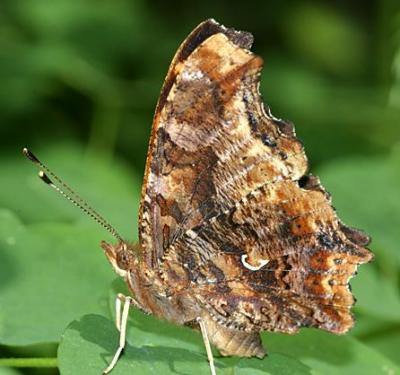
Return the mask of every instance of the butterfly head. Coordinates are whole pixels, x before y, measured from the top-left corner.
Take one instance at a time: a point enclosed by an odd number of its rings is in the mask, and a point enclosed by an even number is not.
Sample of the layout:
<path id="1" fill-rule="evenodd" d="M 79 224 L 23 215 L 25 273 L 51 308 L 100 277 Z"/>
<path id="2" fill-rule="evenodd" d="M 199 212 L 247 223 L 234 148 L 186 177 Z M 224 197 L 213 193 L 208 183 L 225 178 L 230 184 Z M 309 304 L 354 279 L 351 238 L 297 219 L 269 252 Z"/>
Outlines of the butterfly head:
<path id="1" fill-rule="evenodd" d="M 128 271 L 133 269 L 137 260 L 136 252 L 135 251 L 134 246 L 125 242 L 121 241 L 115 245 L 102 241 L 101 246 L 105 252 L 105 254 L 116 272 L 118 274 L 123 277 L 125 277 Z"/>

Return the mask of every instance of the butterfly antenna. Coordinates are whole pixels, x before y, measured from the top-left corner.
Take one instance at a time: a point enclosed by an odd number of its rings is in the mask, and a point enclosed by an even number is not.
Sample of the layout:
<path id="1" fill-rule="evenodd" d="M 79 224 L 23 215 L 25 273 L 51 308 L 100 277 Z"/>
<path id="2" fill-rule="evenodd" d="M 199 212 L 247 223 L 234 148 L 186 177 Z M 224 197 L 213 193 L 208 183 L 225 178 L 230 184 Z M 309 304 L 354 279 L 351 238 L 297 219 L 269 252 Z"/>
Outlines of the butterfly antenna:
<path id="1" fill-rule="evenodd" d="M 39 178 L 69 201 L 71 202 L 94 220 L 109 232 L 117 239 L 121 242 L 125 242 L 112 225 L 105 220 L 101 215 L 86 202 L 71 188 L 67 185 L 45 165 L 27 148 L 23 148 L 23 154 L 40 169 L 38 174 Z M 56 183 L 52 182 L 56 180 Z"/>

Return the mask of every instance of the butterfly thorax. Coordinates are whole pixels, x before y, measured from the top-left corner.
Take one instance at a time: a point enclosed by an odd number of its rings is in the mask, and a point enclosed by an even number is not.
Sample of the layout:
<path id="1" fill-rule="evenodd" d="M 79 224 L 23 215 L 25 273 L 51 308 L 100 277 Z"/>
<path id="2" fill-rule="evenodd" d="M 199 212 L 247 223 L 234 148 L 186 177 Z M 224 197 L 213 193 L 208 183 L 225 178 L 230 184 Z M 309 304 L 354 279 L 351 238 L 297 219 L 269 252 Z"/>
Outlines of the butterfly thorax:
<path id="1" fill-rule="evenodd" d="M 145 312 L 178 324 L 184 324 L 195 319 L 198 314 L 198 309 L 190 295 L 188 288 L 188 282 L 183 278 L 176 280 L 172 289 L 170 284 L 171 280 L 166 280 L 160 273 L 153 269 L 149 268 L 147 264 L 140 254 L 141 254 L 139 245 L 132 245 L 124 242 L 120 242 L 114 245 L 103 242 L 101 245 L 104 250 L 107 257 L 115 271 L 119 276 L 123 277 L 131 292 L 134 303 L 141 311 Z"/>

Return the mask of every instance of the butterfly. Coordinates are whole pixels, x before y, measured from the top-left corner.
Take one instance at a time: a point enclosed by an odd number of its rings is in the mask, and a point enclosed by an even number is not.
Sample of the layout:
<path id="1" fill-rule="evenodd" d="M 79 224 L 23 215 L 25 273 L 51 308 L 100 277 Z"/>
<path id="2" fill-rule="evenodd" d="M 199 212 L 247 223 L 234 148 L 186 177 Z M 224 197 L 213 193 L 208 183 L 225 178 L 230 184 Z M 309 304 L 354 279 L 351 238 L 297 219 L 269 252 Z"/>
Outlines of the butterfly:
<path id="1" fill-rule="evenodd" d="M 41 179 L 66 196 L 111 232 L 118 240 L 117 244 L 102 243 L 102 247 L 113 268 L 126 281 L 132 296 L 119 295 L 116 302 L 116 324 L 120 332 L 120 345 L 105 373 L 111 372 L 123 350 L 128 313 L 131 306 L 179 325 L 186 325 L 201 331 L 206 348 L 211 374 L 216 374 L 210 343 L 217 347 L 222 355 L 262 358 L 266 355 L 259 336 L 261 331 L 295 333 L 302 327 L 315 327 L 337 334 L 346 333 L 354 324 L 351 308 L 355 301 L 348 285 L 359 265 L 371 261 L 373 256 L 367 248 L 369 237 L 361 231 L 344 225 L 337 217 L 330 198 L 317 177 L 308 173 L 308 163 L 301 143 L 297 138 L 292 124 L 274 117 L 263 103 L 259 91 L 262 59 L 250 51 L 253 39 L 250 33 L 227 28 L 210 19 L 197 26 L 178 49 L 167 74 L 155 112 L 144 177 L 139 218 L 139 244 L 129 244 L 98 214 L 83 201 L 28 150 L 24 149 L 24 154 L 39 166 Z"/>

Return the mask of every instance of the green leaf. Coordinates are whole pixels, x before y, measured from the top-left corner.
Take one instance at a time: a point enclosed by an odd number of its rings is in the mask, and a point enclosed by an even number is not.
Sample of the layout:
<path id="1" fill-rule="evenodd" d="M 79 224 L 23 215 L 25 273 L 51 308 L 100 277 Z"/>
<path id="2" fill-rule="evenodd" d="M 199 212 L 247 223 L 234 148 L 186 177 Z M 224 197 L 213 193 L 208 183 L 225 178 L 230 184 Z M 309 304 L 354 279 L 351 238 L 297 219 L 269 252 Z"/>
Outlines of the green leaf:
<path id="1" fill-rule="evenodd" d="M 0 217 L 0 342 L 7 345 L 26 345 L 44 342 L 57 342 L 68 323 L 77 316 L 89 312 L 98 312 L 107 310 L 107 299 L 103 298 L 114 275 L 98 244 L 101 238 L 97 231 L 83 225 L 75 226 L 60 224 L 44 224 L 25 227 L 13 213 L 1 209 Z"/>
<path id="2" fill-rule="evenodd" d="M 113 371 L 115 375 L 135 372 L 142 375 L 159 373 L 160 374 L 200 374 L 209 375 L 208 363 L 200 334 L 193 331 L 151 319 L 147 319 L 146 325 L 139 330 L 136 326 L 122 357 L 121 357 Z M 109 364 L 118 344 L 118 332 L 110 319 L 97 315 L 86 315 L 71 324 L 63 335 L 58 354 L 60 371 L 62 375 L 81 373 L 97 375 Z M 217 373 L 241 375 L 250 374 L 310 374 L 308 367 L 294 359 L 282 354 L 271 353 L 267 360 L 251 359 L 240 360 L 236 358 L 228 359 L 216 358 Z M 146 329 L 153 331 L 158 331 L 158 335 L 149 335 L 146 339 Z M 183 330 L 187 331 L 186 338 L 180 334 Z M 197 345 L 193 346 L 195 340 Z"/>
<path id="3" fill-rule="evenodd" d="M 271 352 L 277 352 L 289 355 L 299 360 L 306 365 L 312 368 L 315 373 L 327 375 L 342 374 L 362 375 L 393 374 L 400 374 L 399 368 L 388 359 L 381 354 L 368 347 L 349 335 L 343 336 L 336 336 L 332 334 L 318 330 L 312 329 L 304 329 L 297 335 L 265 334 L 265 340 Z"/>
<path id="4" fill-rule="evenodd" d="M 215 357 L 218 374 L 233 374 L 238 375 L 263 373 L 276 375 L 285 374 L 349 374 L 378 375 L 399 374 L 399 368 L 382 355 L 349 336 L 340 337 L 320 331 L 308 329 L 295 336 L 272 334 L 264 334 L 270 353 L 264 360 Z M 204 347 L 199 333 L 150 318 L 131 324 L 137 319 L 134 315 L 130 320 L 130 330 L 127 347 L 113 371 L 116 375 L 135 371 L 143 375 L 156 373 L 169 374 L 181 373 L 186 374 L 209 374 Z M 88 375 L 100 373 L 109 363 L 118 345 L 118 332 L 113 322 L 105 317 L 93 314 L 84 316 L 70 325 L 63 335 L 58 354 L 61 375 L 77 374 L 81 371 Z M 180 335 L 183 330 L 189 331 L 184 335 Z M 158 331 L 158 335 L 151 334 Z"/>
<path id="5" fill-rule="evenodd" d="M 63 336 L 59 349 L 59 366 L 61 375 L 83 373 L 88 375 L 101 373 L 110 361 L 118 345 L 118 331 L 110 319 L 97 315 L 86 315 L 78 321 L 74 321 L 68 328 Z M 208 374 L 208 368 L 207 361 L 203 356 L 185 349 L 171 348 L 164 345 L 158 347 L 149 345 L 139 346 L 141 335 L 136 336 L 136 345 L 127 345 L 123 356 L 112 373 L 117 375 L 130 373 L 147 374 L 155 373 L 166 374 L 173 368 L 179 373 L 189 373 L 195 365 L 197 374 Z"/>

